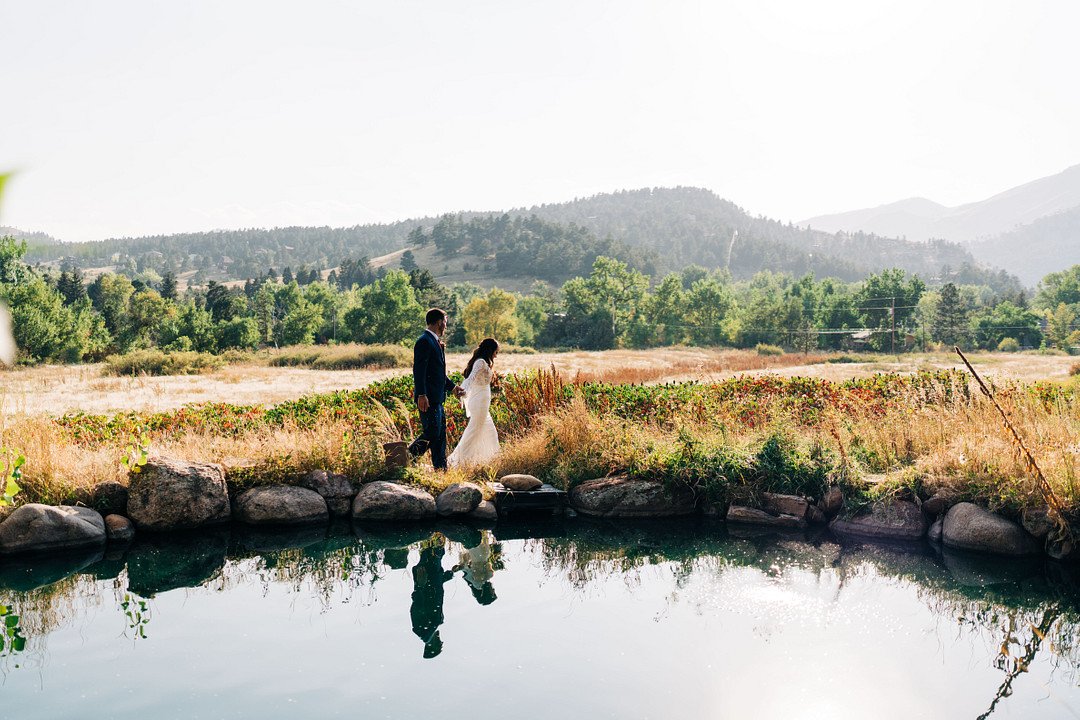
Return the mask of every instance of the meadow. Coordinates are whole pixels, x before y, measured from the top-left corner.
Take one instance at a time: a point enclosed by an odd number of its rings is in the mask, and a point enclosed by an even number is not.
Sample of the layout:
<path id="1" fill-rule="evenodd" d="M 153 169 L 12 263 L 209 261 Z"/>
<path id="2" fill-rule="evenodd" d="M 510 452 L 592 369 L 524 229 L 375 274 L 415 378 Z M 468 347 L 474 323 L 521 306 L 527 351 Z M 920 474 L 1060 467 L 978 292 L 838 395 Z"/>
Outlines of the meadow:
<path id="1" fill-rule="evenodd" d="M 104 482 L 126 482 L 127 470 L 119 460 L 133 449 L 225 464 L 233 490 L 253 484 L 292 482 L 308 469 L 335 470 L 360 481 L 382 478 L 403 479 L 436 489 L 456 480 L 488 481 L 508 472 L 528 472 L 562 487 L 617 472 L 690 486 L 705 502 L 720 506 L 768 491 L 793 492 L 818 498 L 831 483 L 846 488 L 850 510 L 888 496 L 926 497 L 942 489 L 1012 515 L 1044 501 L 992 405 L 974 389 L 969 376 L 944 354 L 879 358 L 865 364 L 843 357 L 762 356 L 747 351 L 670 351 L 504 355 L 499 360 L 504 392 L 496 397 L 492 412 L 505 449 L 495 465 L 435 475 L 420 464 L 403 470 L 384 467 L 381 443 L 410 438 L 417 426 L 409 376 L 402 369 L 329 371 L 249 365 L 228 365 L 207 375 L 178 378 L 103 378 L 95 367 L 43 368 L 5 373 L 4 378 L 44 384 L 48 400 L 5 388 L 5 403 L 23 406 L 4 413 L 0 444 L 26 454 L 20 501 L 92 502 L 94 488 Z M 979 354 L 974 363 L 988 377 L 1049 482 L 1071 514 L 1080 509 L 1076 459 L 1080 449 L 1080 419 L 1071 372 L 1075 361 L 1063 356 Z M 466 422 L 460 404 L 452 400 L 447 405 L 451 444 Z M 109 390 L 98 383 L 141 383 Z M 450 368 L 464 364 L 464 356 L 450 355 Z"/>

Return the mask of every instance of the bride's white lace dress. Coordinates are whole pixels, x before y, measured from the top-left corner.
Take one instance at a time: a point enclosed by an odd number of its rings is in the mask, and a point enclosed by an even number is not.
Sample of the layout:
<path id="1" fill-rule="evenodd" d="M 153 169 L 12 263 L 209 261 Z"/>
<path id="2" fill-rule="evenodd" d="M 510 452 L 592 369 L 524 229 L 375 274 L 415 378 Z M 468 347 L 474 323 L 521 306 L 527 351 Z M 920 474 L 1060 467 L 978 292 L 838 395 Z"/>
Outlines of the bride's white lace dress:
<path id="1" fill-rule="evenodd" d="M 469 419 L 467 426 L 458 444 L 447 460 L 449 467 L 482 464 L 494 459 L 500 449 L 498 432 L 490 413 L 492 371 L 489 365 L 482 359 L 477 358 L 468 377 L 462 382 L 461 387 L 466 393 L 463 399 L 466 415 Z"/>

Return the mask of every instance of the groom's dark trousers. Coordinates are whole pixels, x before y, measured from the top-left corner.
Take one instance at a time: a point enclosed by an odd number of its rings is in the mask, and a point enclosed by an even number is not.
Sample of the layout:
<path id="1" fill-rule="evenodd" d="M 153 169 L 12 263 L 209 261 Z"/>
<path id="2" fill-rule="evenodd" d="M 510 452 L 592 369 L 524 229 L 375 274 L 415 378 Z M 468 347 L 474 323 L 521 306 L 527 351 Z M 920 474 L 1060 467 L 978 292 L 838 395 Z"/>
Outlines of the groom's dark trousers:
<path id="1" fill-rule="evenodd" d="M 441 345 L 433 333 L 425 331 L 417 340 L 414 346 L 413 371 L 414 387 L 414 400 L 423 394 L 427 397 L 429 405 L 428 410 L 420 413 L 422 433 L 409 447 L 409 452 L 415 456 L 421 455 L 430 447 L 432 463 L 435 469 L 445 469 L 447 465 L 445 415 L 443 406 L 447 395 L 455 386 L 446 375 L 445 355 Z"/>

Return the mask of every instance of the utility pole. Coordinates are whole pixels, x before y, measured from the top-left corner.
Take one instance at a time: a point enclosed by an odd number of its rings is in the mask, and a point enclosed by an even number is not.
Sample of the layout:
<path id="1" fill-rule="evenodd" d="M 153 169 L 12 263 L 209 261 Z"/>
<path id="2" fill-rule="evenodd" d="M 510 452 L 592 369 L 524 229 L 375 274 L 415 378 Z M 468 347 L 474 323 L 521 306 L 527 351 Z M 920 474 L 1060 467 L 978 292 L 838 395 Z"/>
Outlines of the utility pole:
<path id="1" fill-rule="evenodd" d="M 890 322 L 891 328 L 890 332 L 891 346 L 891 354 L 895 354 L 895 302 L 896 298 L 890 298 L 891 302 L 890 311 Z"/>

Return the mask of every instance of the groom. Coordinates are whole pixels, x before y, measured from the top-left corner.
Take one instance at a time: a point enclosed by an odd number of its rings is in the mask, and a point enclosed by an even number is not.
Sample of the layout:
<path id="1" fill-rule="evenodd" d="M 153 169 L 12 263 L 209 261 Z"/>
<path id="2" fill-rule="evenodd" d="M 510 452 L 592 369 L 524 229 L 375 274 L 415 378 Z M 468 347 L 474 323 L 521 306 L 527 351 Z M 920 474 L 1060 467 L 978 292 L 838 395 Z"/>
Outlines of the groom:
<path id="1" fill-rule="evenodd" d="M 444 345 L 441 339 L 447 327 L 447 313 L 435 307 L 426 313 L 427 328 L 415 343 L 413 363 L 414 395 L 420 414 L 423 433 L 409 445 L 409 453 L 417 458 L 430 448 L 432 463 L 436 470 L 444 470 L 447 466 L 446 439 L 446 423 L 443 405 L 449 392 L 459 397 L 463 392 L 446 376 L 446 367 Z"/>

